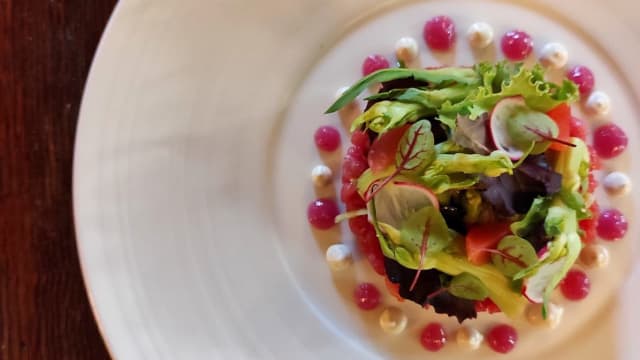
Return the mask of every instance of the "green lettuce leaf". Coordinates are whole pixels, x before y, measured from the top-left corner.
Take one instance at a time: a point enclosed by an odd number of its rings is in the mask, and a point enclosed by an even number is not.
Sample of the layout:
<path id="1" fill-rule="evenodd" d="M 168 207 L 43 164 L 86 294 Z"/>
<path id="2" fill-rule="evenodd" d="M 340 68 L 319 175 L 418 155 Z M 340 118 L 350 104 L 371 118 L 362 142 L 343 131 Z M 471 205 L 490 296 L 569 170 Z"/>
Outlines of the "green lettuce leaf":
<path id="1" fill-rule="evenodd" d="M 396 166 L 402 174 L 414 174 L 423 172 L 434 160 L 436 156 L 436 151 L 434 147 L 434 137 L 431 131 L 431 123 L 426 120 L 420 120 L 411 125 L 409 129 L 404 134 L 401 139 L 395 156 Z"/>
<path id="2" fill-rule="evenodd" d="M 486 286 L 490 299 L 508 316 L 513 318 L 521 314 L 527 302 L 519 293 L 511 290 L 511 281 L 492 265 L 489 264 L 478 266 L 471 264 L 465 257 L 452 255 L 445 252 L 441 252 L 430 255 L 425 261 L 425 269 L 434 268 L 447 274 L 455 276 L 466 272 L 476 277 Z"/>
<path id="3" fill-rule="evenodd" d="M 454 173 L 475 174 L 480 174 L 491 177 L 497 177 L 504 173 L 512 174 L 513 168 L 513 163 L 505 151 L 494 151 L 488 155 L 458 153 L 454 154 L 438 154 L 433 162 L 426 171 L 423 178 L 439 174 L 450 174 Z"/>
<path id="4" fill-rule="evenodd" d="M 503 238 L 498 244 L 497 249 L 507 256 L 496 254 L 491 254 L 492 263 L 504 274 L 509 277 L 514 275 L 523 269 L 523 267 L 529 267 L 536 263 L 538 260 L 536 252 L 532 245 L 526 240 L 517 236 L 510 235 Z"/>
<path id="5" fill-rule="evenodd" d="M 513 234 L 525 238 L 530 235 L 539 224 L 544 220 L 547 215 L 548 210 L 551 203 L 551 199 L 544 197 L 536 197 L 528 211 L 522 219 L 512 223 L 510 227 Z"/>
<path id="6" fill-rule="evenodd" d="M 469 273 L 463 272 L 452 278 L 450 283 L 448 286 L 448 291 L 453 295 L 460 298 L 472 300 L 483 300 L 489 296 L 489 292 L 486 286 L 482 282 L 482 281 L 475 276 Z"/>
<path id="7" fill-rule="evenodd" d="M 480 178 L 479 175 L 460 173 L 444 174 L 427 171 L 425 175 L 419 180 L 436 194 L 441 194 L 451 190 L 461 190 L 470 188 L 478 182 Z"/>
<path id="8" fill-rule="evenodd" d="M 400 89 L 396 89 L 381 93 L 369 96 L 364 100 L 372 100 L 376 101 L 387 100 L 391 100 L 408 103 L 413 103 L 421 105 L 426 108 L 436 109 L 440 108 L 445 101 L 450 101 L 455 102 L 463 100 L 470 92 L 472 88 L 468 85 L 461 84 L 439 89 L 420 89 L 416 88 Z"/>
<path id="9" fill-rule="evenodd" d="M 364 126 L 371 130 L 381 134 L 389 130 L 403 125 L 409 122 L 417 120 L 433 111 L 418 104 L 406 103 L 391 101 L 382 101 L 376 103 L 370 108 L 358 116 L 353 122 L 351 128 L 351 132 Z"/>
<path id="10" fill-rule="evenodd" d="M 570 140 L 576 147 L 570 147 L 559 153 L 554 166 L 554 170 L 562 175 L 561 191 L 560 192 L 562 199 L 568 206 L 577 212 L 578 219 L 583 219 L 589 217 L 590 215 L 585 202 L 588 186 L 588 176 L 590 161 L 588 149 L 585 143 L 580 138 L 571 138 Z"/>
<path id="11" fill-rule="evenodd" d="M 427 222 L 429 225 L 428 238 L 427 242 L 426 255 L 444 250 L 449 247 L 452 239 L 449 233 L 447 225 L 439 210 L 432 206 L 420 209 L 413 214 L 403 223 L 400 233 L 401 245 L 411 253 L 415 259 L 416 263 L 414 268 L 417 268 L 420 258 L 420 251 Z"/>
<path id="12" fill-rule="evenodd" d="M 531 286 L 538 289 L 542 292 L 543 306 L 543 312 L 546 308 L 549 299 L 552 292 L 566 275 L 577 259 L 581 250 L 582 244 L 578 232 L 578 220 L 576 216 L 576 211 L 570 208 L 557 197 L 550 207 L 544 222 L 545 232 L 549 235 L 553 236 L 553 240 L 549 242 L 547 253 L 542 257 L 540 261 L 514 275 L 514 280 L 525 279 L 525 281 L 535 283 Z"/>
<path id="13" fill-rule="evenodd" d="M 408 69 L 400 68 L 379 70 L 361 79 L 344 92 L 342 96 L 335 101 L 326 111 L 326 113 L 331 113 L 339 110 L 352 101 L 372 84 L 394 80 L 412 78 L 419 81 L 423 81 L 432 84 L 437 85 L 445 83 L 453 83 L 477 86 L 480 82 L 480 78 L 474 69 L 461 67 L 446 67 L 448 68 L 430 69 Z"/>

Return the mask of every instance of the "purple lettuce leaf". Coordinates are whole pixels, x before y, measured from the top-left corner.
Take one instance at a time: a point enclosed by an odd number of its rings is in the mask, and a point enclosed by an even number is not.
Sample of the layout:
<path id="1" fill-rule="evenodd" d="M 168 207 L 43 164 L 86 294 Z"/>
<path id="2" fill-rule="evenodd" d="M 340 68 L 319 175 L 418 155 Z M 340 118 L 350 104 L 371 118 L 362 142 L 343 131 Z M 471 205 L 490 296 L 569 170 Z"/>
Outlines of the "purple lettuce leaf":
<path id="1" fill-rule="evenodd" d="M 482 193 L 483 200 L 491 204 L 497 214 L 507 218 L 517 214 L 523 214 L 527 212 L 535 198 L 539 196 L 545 196 L 554 194 L 560 191 L 562 175 L 552 170 L 544 154 L 541 155 L 529 156 L 519 167 L 515 169 L 513 175 L 504 174 L 498 177 L 482 177 L 480 184 L 483 190 Z"/>

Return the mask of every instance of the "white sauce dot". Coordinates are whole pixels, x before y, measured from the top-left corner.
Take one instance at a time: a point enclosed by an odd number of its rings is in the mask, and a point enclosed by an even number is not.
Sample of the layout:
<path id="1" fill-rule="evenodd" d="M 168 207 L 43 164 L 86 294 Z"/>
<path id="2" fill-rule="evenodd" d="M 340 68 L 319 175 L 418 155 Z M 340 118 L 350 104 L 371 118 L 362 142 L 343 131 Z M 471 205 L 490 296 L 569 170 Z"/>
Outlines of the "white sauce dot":
<path id="1" fill-rule="evenodd" d="M 609 113 L 611 104 L 610 105 L 610 100 L 609 96 L 605 93 L 601 91 L 595 91 L 587 98 L 586 106 L 588 111 L 594 114 L 601 115 L 605 115 Z"/>
<path id="2" fill-rule="evenodd" d="M 631 189 L 631 179 L 624 173 L 615 171 L 610 173 L 605 177 L 603 181 L 603 185 L 608 194 L 613 195 L 623 195 L 629 193 Z"/>
<path id="3" fill-rule="evenodd" d="M 312 180 L 315 185 L 319 187 L 327 186 L 332 182 L 333 178 L 333 173 L 331 169 L 325 165 L 317 165 L 312 169 L 311 174 Z"/>
<path id="4" fill-rule="evenodd" d="M 581 251 L 579 259 L 581 264 L 589 268 L 602 268 L 607 266 L 609 262 L 609 253 L 607 249 L 601 245 L 595 244 L 591 244 L 584 247 Z"/>
<path id="5" fill-rule="evenodd" d="M 526 317 L 530 324 L 538 326 L 544 326 L 550 328 L 554 328 L 558 326 L 561 320 L 564 313 L 564 309 L 563 307 L 550 302 L 547 306 L 547 314 L 546 318 L 543 318 L 542 313 L 542 304 L 530 304 L 526 311 Z"/>
<path id="6" fill-rule="evenodd" d="M 457 330 L 456 335 L 456 341 L 458 345 L 465 347 L 471 350 L 475 350 L 479 348 L 483 341 L 484 337 L 477 329 L 466 326 L 462 326 Z"/>
<path id="7" fill-rule="evenodd" d="M 494 32 L 492 27 L 488 23 L 482 22 L 477 22 L 472 24 L 469 28 L 467 32 L 467 38 L 471 46 L 477 48 L 485 48 L 493 42 Z"/>
<path id="8" fill-rule="evenodd" d="M 336 244 L 329 246 L 326 252 L 326 260 L 332 270 L 337 271 L 341 271 L 349 267 L 352 262 L 352 258 L 351 251 L 347 245 L 341 244 Z"/>
<path id="9" fill-rule="evenodd" d="M 552 42 L 547 44 L 542 48 L 541 53 L 540 62 L 546 67 L 553 69 L 559 69 L 563 67 L 567 64 L 568 58 L 568 52 L 565 46 L 559 43 Z"/>
<path id="10" fill-rule="evenodd" d="M 407 316 L 401 309 L 394 307 L 387 307 L 381 314 L 379 318 L 379 324 L 382 330 L 388 333 L 396 335 L 402 332 L 406 327 L 408 320 Z"/>
<path id="11" fill-rule="evenodd" d="M 395 47 L 395 52 L 397 59 L 406 63 L 411 62 L 418 56 L 418 43 L 414 38 L 410 37 L 402 37 L 396 42 Z"/>

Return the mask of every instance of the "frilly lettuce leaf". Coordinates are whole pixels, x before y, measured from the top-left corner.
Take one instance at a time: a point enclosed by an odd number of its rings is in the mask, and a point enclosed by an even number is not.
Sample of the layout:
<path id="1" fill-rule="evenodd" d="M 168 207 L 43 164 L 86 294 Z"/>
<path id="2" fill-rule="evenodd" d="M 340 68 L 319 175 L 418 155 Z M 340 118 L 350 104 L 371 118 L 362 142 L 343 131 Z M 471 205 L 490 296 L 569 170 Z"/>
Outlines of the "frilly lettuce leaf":
<path id="1" fill-rule="evenodd" d="M 440 121 L 451 129 L 455 129 L 457 116 L 461 115 L 473 120 L 491 111 L 497 102 L 503 98 L 513 96 L 522 96 L 530 108 L 537 111 L 546 112 L 562 103 L 576 101 L 579 96 L 577 87 L 573 82 L 565 80 L 559 85 L 544 80 L 544 70 L 539 64 L 530 69 L 518 64 L 511 64 L 507 62 L 500 62 L 495 64 L 485 63 L 478 64 L 474 68 L 454 67 L 435 69 L 405 69 L 399 68 L 381 70 L 363 78 L 346 91 L 326 112 L 329 113 L 337 111 L 353 100 L 371 84 L 404 79 L 411 79 L 429 84 L 429 87 L 393 89 L 368 97 L 367 100 L 378 101 L 353 122 L 352 131 L 363 126 L 380 133 L 428 115 L 437 114 Z"/>
<path id="2" fill-rule="evenodd" d="M 544 69 L 539 65 L 535 65 L 531 70 L 520 65 L 513 65 L 513 68 L 503 62 L 493 65 L 483 63 L 474 67 L 483 80 L 483 85 L 471 92 L 467 98 L 459 102 L 448 101 L 444 103 L 439 111 L 439 120 L 445 122 L 455 122 L 455 118 L 459 115 L 467 116 L 472 119 L 476 119 L 484 113 L 491 111 L 498 101 L 506 97 L 515 96 L 520 96 L 524 97 L 526 104 L 532 109 L 537 111 L 546 112 L 562 103 L 576 101 L 579 97 L 577 86 L 572 82 L 566 79 L 559 85 L 544 80 Z"/>

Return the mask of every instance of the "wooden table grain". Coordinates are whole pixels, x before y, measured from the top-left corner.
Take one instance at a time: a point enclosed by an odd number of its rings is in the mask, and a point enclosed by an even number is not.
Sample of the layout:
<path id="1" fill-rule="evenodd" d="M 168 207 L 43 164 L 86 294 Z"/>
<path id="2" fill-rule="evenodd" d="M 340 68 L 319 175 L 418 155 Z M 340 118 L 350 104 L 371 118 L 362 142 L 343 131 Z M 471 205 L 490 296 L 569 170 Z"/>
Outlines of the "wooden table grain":
<path id="1" fill-rule="evenodd" d="M 85 80 L 98 42 L 116 0 L 0 0 L 0 359 L 109 359 L 91 312 L 85 291 L 78 260 L 72 218 L 71 181 L 73 146 L 78 112 Z"/>

